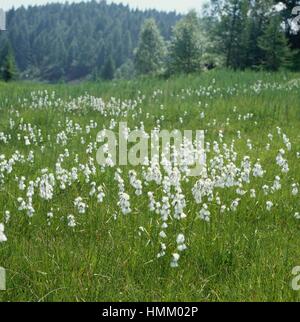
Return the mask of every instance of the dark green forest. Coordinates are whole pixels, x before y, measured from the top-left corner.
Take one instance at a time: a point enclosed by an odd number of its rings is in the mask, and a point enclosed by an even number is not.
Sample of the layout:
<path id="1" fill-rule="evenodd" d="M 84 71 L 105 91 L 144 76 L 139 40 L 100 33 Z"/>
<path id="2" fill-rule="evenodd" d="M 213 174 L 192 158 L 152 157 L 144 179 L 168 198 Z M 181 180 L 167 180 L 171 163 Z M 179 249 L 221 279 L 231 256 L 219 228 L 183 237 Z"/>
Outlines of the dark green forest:
<path id="1" fill-rule="evenodd" d="M 175 12 L 161 12 L 154 10 L 143 11 L 131 9 L 121 4 L 108 4 L 104 1 L 93 1 L 74 4 L 51 4 L 10 10 L 7 14 L 7 31 L 0 34 L 0 55 L 1 77 L 7 81 L 15 78 L 52 81 L 52 82 L 88 79 L 96 80 L 101 79 L 110 80 L 116 78 L 132 78 L 138 75 L 160 75 L 169 76 L 173 74 L 192 73 L 219 67 L 240 70 L 250 69 L 276 71 L 280 69 L 300 70 L 300 26 L 295 25 L 296 17 L 292 10 L 300 5 L 300 0 L 208 0 L 202 9 L 201 15 L 191 12 L 186 15 L 180 15 Z M 278 3 L 282 6 L 279 10 Z"/>
<path id="2" fill-rule="evenodd" d="M 134 48 L 136 48 L 141 27 L 145 19 L 154 18 L 166 40 L 170 38 L 172 26 L 181 18 L 174 12 L 168 13 L 152 10 L 146 11 L 132 10 L 127 6 L 120 4 L 106 4 L 104 0 L 100 2 L 92 1 L 87 3 L 65 4 L 49 4 L 44 6 L 22 7 L 15 10 L 10 10 L 7 14 L 7 31 L 1 34 L 0 42 L 1 46 L 0 51 L 2 60 L 6 57 L 9 50 L 13 52 L 18 70 L 23 78 L 30 78 L 45 79 L 50 81 L 63 79 L 68 80 L 80 79 L 89 75 L 96 77 L 109 68 L 108 64 L 113 64 L 113 68 L 126 73 L 126 69 L 131 69 Z"/>

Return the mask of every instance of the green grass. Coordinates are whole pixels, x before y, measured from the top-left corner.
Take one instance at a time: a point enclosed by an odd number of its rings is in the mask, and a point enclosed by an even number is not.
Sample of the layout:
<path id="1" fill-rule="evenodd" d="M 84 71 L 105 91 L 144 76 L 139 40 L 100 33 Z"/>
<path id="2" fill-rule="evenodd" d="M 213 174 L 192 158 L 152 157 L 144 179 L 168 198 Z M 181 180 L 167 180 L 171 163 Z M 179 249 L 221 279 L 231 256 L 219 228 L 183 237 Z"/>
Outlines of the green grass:
<path id="1" fill-rule="evenodd" d="M 298 246 L 300 235 L 300 221 L 294 218 L 295 212 L 300 212 L 300 198 L 291 194 L 291 183 L 300 182 L 300 160 L 296 154 L 300 149 L 300 74 L 284 73 L 271 74 L 246 72 L 213 71 L 196 76 L 181 76 L 168 80 L 150 79 L 101 83 L 64 84 L 54 85 L 27 83 L 0 84 L 0 132 L 10 136 L 6 145 L 0 138 L 0 153 L 8 159 L 17 150 L 26 157 L 31 149 L 35 154 L 34 164 L 17 162 L 0 187 L 0 222 L 4 222 L 4 212 L 9 209 L 12 219 L 4 226 L 8 242 L 0 243 L 0 265 L 7 270 L 7 291 L 0 291 L 0 301 L 299 301 L 300 293 L 291 289 L 292 268 L 300 264 L 300 251 Z M 35 214 L 30 219 L 24 211 L 19 211 L 17 197 L 26 197 L 26 191 L 20 191 L 15 177 L 26 176 L 26 185 L 41 175 L 41 170 L 47 168 L 55 174 L 55 164 L 59 156 L 67 148 L 71 154 L 63 163 L 63 167 L 69 170 L 75 165 L 74 158 L 78 153 L 79 163 L 86 164 L 88 160 L 86 149 L 88 143 L 95 142 L 97 133 L 104 125 L 108 128 L 112 117 L 92 110 L 86 103 L 79 112 L 66 111 L 66 102 L 85 94 L 101 97 L 106 103 L 113 97 L 127 102 L 142 99 L 136 108 L 126 115 L 112 116 L 116 122 L 126 121 L 131 129 L 143 122 L 148 132 L 162 116 L 160 123 L 163 129 L 175 129 L 206 130 L 205 142 L 219 141 L 218 130 L 224 130 L 224 141 L 229 147 L 234 138 L 238 167 L 245 155 L 250 155 L 252 166 L 258 158 L 267 174 L 262 178 L 251 178 L 251 182 L 244 185 L 243 190 L 256 189 L 257 199 L 249 198 L 249 192 L 244 196 L 236 196 L 236 187 L 223 189 L 216 188 L 224 205 L 229 206 L 236 197 L 242 198 L 237 211 L 220 212 L 220 206 L 204 198 L 211 213 L 211 222 L 207 223 L 197 218 L 201 206 L 195 203 L 191 190 L 198 177 L 182 183 L 187 204 L 185 221 L 170 220 L 167 235 L 167 255 L 161 259 L 156 258 L 159 249 L 160 216 L 149 211 L 147 191 L 154 191 L 157 202 L 164 194 L 161 187 L 151 183 L 148 187 L 143 186 L 143 196 L 136 196 L 128 181 L 128 171 L 133 168 L 141 179 L 141 167 L 121 167 L 126 190 L 130 197 L 132 212 L 125 216 L 118 207 L 118 187 L 114 179 L 115 167 L 101 172 L 98 165 L 96 175 L 90 179 L 103 186 L 106 196 L 102 204 L 98 204 L 95 197 L 89 197 L 90 186 L 81 172 L 78 180 L 62 191 L 56 184 L 53 200 L 45 201 L 39 197 L 37 187 L 33 199 Z M 58 107 L 31 109 L 31 92 L 40 90 L 55 91 L 57 97 L 65 101 Z M 176 235 L 182 231 L 185 235 L 188 249 L 181 254 L 178 268 L 170 268 L 171 253 L 176 249 Z M 68 134 L 69 139 L 66 147 L 56 143 L 57 134 L 66 129 L 66 118 L 82 126 L 82 131 Z M 30 123 L 37 138 L 39 129 L 44 141 L 25 147 L 23 137 L 29 133 L 19 126 Z M 280 148 L 285 148 L 290 171 L 284 175 L 274 160 Z M 272 185 L 276 174 L 281 177 L 282 189 L 266 197 L 261 190 L 264 184 Z M 80 195 L 89 206 L 86 214 L 77 214 L 72 201 Z M 287 151 L 281 138 L 277 133 L 277 126 L 287 135 L 293 145 L 291 151 Z M 78 225 L 73 229 L 68 227 L 66 217 L 73 213 Z M 269 86 L 256 93 L 251 87 L 259 81 Z M 98 127 L 87 134 L 84 129 L 91 121 L 97 121 Z M 275 135 L 268 152 L 265 148 L 269 132 Z M 47 214 L 53 208 L 54 214 L 51 225 L 47 225 Z M 265 207 L 269 199 L 275 204 L 269 213 Z M 247 138 L 252 141 L 253 149 L 247 150 Z M 254 113 L 252 118 L 244 120 L 246 113 Z M 10 129 L 9 122 L 11 118 L 15 123 Z M 156 96 L 152 95 L 157 89 L 162 91 Z M 147 231 L 139 234 L 141 225 Z M 201 111 L 205 112 L 205 119 L 200 118 Z M 237 136 L 237 131 L 241 131 L 241 140 Z M 81 144 L 81 137 L 85 138 L 85 144 Z M 97 157 L 94 150 L 90 157 Z M 208 160 L 215 155 L 210 152 Z"/>

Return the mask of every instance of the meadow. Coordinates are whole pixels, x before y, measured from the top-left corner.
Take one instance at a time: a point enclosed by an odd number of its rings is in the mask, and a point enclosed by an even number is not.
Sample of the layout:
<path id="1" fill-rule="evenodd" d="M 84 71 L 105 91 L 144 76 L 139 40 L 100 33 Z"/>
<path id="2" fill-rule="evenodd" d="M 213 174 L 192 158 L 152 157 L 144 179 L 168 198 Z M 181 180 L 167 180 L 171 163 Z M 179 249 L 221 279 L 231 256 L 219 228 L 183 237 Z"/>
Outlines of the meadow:
<path id="1" fill-rule="evenodd" d="M 300 73 L 235 72 L 219 70 L 190 76 L 178 76 L 167 80 L 146 78 L 128 81 L 70 84 L 0 83 L 0 224 L 0 265 L 7 270 L 7 291 L 0 291 L 0 301 L 299 301 L 300 292 L 291 288 L 293 266 L 300 266 L 300 201 L 299 194 L 300 170 Z M 188 177 L 187 168 L 161 162 L 139 166 L 99 165 L 96 160 L 98 132 L 105 128 L 118 132 L 118 122 L 127 122 L 129 131 L 135 128 L 148 132 L 155 128 L 171 130 L 204 130 L 207 173 L 197 177 Z"/>

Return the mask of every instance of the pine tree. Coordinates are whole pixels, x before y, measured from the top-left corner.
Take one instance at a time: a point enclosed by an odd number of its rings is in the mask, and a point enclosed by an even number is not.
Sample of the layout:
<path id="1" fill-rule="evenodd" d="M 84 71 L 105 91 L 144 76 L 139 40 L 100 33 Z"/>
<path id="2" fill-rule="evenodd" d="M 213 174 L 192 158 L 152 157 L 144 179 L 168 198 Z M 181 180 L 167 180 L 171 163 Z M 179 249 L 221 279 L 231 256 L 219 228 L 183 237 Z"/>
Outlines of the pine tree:
<path id="1" fill-rule="evenodd" d="M 15 59 L 14 52 L 9 41 L 5 38 L 0 49 L 0 71 L 1 71 L 0 75 L 3 80 L 8 82 L 16 78 L 17 74 L 17 69 Z"/>
<path id="2" fill-rule="evenodd" d="M 296 18 L 296 16 L 291 15 L 292 11 L 299 6 L 300 6 L 300 0 L 275 0 L 276 3 L 283 3 L 285 6 L 281 12 L 281 15 L 285 23 L 285 29 L 287 38 L 288 38 L 291 49 L 294 51 L 293 60 L 293 64 L 292 66 L 294 70 L 299 71 L 300 71 L 300 29 L 293 29 L 298 26 L 292 24 L 292 19 L 290 18 Z"/>
<path id="3" fill-rule="evenodd" d="M 248 14 L 250 9 L 248 0 L 226 0 L 223 7 L 220 7 L 220 23 L 218 27 L 218 31 L 220 47 L 220 51 L 224 53 L 226 67 L 237 69 L 243 69 L 247 67 L 250 36 L 250 23 Z"/>
<path id="4" fill-rule="evenodd" d="M 14 57 L 11 51 L 10 51 L 7 56 L 4 63 L 3 70 L 3 80 L 7 82 L 15 79 L 17 74 L 16 70 L 16 66 Z"/>
<path id="5" fill-rule="evenodd" d="M 102 74 L 102 78 L 105 80 L 112 80 L 114 78 L 115 70 L 115 64 L 113 60 L 112 56 L 109 56 L 105 63 L 103 67 Z"/>
<path id="6" fill-rule="evenodd" d="M 158 74 L 162 70 L 163 62 L 166 53 L 164 41 L 154 19 L 147 19 L 144 24 L 141 31 L 140 36 L 138 47 L 136 51 L 134 60 L 136 71 L 137 69 L 138 74 Z"/>
<path id="7" fill-rule="evenodd" d="M 250 34 L 249 37 L 248 60 L 248 67 L 256 69 L 261 65 L 263 57 L 263 52 L 258 43 L 258 39 L 263 35 L 264 31 L 267 27 L 269 18 L 270 10 L 273 4 L 273 0 L 256 0 L 252 2 L 251 11 L 251 18 L 249 24 L 249 30 Z"/>
<path id="8" fill-rule="evenodd" d="M 286 37 L 281 25 L 282 23 L 281 17 L 277 14 L 272 14 L 269 19 L 269 22 L 262 36 L 258 39 L 259 46 L 263 52 L 263 64 L 265 68 L 269 70 L 276 71 L 281 68 L 289 65 L 292 57 L 292 53 L 288 43 L 288 39 Z"/>
<path id="9" fill-rule="evenodd" d="M 199 71 L 201 66 L 200 65 L 202 53 L 202 49 L 200 33 L 200 27 L 199 20 L 196 13 L 192 11 L 181 20 L 177 23 L 173 31 L 173 35 L 170 46 L 170 52 L 168 66 L 168 71 L 170 74 L 175 73 L 191 73 Z"/>

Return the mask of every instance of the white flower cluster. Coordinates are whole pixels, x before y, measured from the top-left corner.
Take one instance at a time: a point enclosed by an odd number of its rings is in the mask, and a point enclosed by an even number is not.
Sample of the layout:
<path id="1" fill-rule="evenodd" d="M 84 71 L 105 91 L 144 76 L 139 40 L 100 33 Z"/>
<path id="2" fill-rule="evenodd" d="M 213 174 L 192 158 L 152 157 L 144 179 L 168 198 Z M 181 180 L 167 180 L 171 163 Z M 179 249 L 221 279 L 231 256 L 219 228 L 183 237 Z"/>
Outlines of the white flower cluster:
<path id="1" fill-rule="evenodd" d="M 89 206 L 85 203 L 84 203 L 82 198 L 81 197 L 77 197 L 74 201 L 74 205 L 77 210 L 79 214 L 85 214 L 88 207 Z"/>
<path id="2" fill-rule="evenodd" d="M 30 101 L 22 101 L 22 108 L 30 108 L 32 113 L 39 113 L 41 109 L 55 108 L 63 112 L 62 117 L 49 132 L 26 122 L 15 108 L 9 117 L 8 132 L 0 131 L 0 142 L 5 148 L 0 156 L 0 194 L 11 197 L 12 216 L 23 215 L 30 217 L 30 222 L 41 213 L 47 225 L 53 227 L 57 218 L 62 218 L 62 222 L 70 228 L 81 227 L 87 217 L 75 215 L 95 211 L 98 215 L 103 207 L 109 214 L 109 219 L 120 220 L 119 214 L 130 215 L 129 220 L 138 214 L 149 221 L 150 230 L 144 223 L 138 230 L 141 238 L 147 236 L 147 247 L 154 245 L 157 258 L 167 257 L 173 267 L 178 267 L 180 259 L 190 242 L 189 223 L 196 219 L 197 225 L 213 225 L 217 216 L 236 215 L 243 211 L 246 205 L 267 213 L 286 208 L 280 206 L 284 203 L 282 195 L 290 194 L 292 200 L 286 209 L 291 212 L 294 220 L 300 219 L 298 206 L 299 186 L 294 170 L 299 165 L 291 163 L 300 159 L 300 152 L 294 151 L 297 142 L 280 128 L 272 129 L 263 142 L 246 136 L 243 125 L 230 136 L 232 121 L 255 126 L 253 112 L 243 112 L 241 107 L 233 106 L 228 116 L 221 120 L 216 118 L 208 120 L 212 98 L 235 95 L 240 92 L 255 94 L 267 90 L 299 90 L 293 86 L 288 89 L 277 83 L 270 84 L 259 81 L 249 87 L 220 88 L 212 85 L 191 89 L 184 89 L 173 96 L 180 101 L 195 95 L 199 106 L 196 116 L 200 122 L 205 122 L 206 132 L 212 135 L 205 145 L 207 160 L 205 171 L 196 178 L 188 176 L 190 163 L 200 150 L 193 142 L 185 139 L 178 150 L 168 144 L 162 155 L 143 160 L 143 165 L 131 168 L 114 169 L 113 157 L 108 153 L 105 166 L 98 166 L 96 159 L 96 153 L 101 137 L 95 134 L 108 128 L 115 131 L 119 120 L 130 118 L 134 128 L 141 130 L 146 137 L 146 119 L 154 122 L 153 136 L 158 139 L 160 130 L 169 122 L 164 106 L 160 100 L 164 95 L 162 90 L 155 90 L 151 97 L 138 93 L 136 99 L 124 100 L 111 98 L 107 101 L 87 94 L 65 101 L 57 98 L 55 94 L 44 91 L 32 93 Z M 0 243 L 7 240 L 4 230 L 9 232 L 12 223 L 10 211 L 6 210 L 0 228 Z M 75 121 L 77 113 L 91 112 L 103 119 L 103 124 L 94 120 Z M 145 110 L 142 103 L 147 99 L 152 99 L 158 104 L 159 114 L 154 111 Z M 27 152 L 9 151 L 9 144 L 16 141 Z M 185 124 L 190 114 L 188 110 L 184 110 L 178 118 L 179 124 Z M 127 139 L 131 129 L 124 128 L 122 135 Z"/>
<path id="3" fill-rule="evenodd" d="M 0 243 L 3 242 L 7 241 L 7 238 L 5 234 L 4 233 L 4 227 L 3 223 L 0 223 Z"/>

